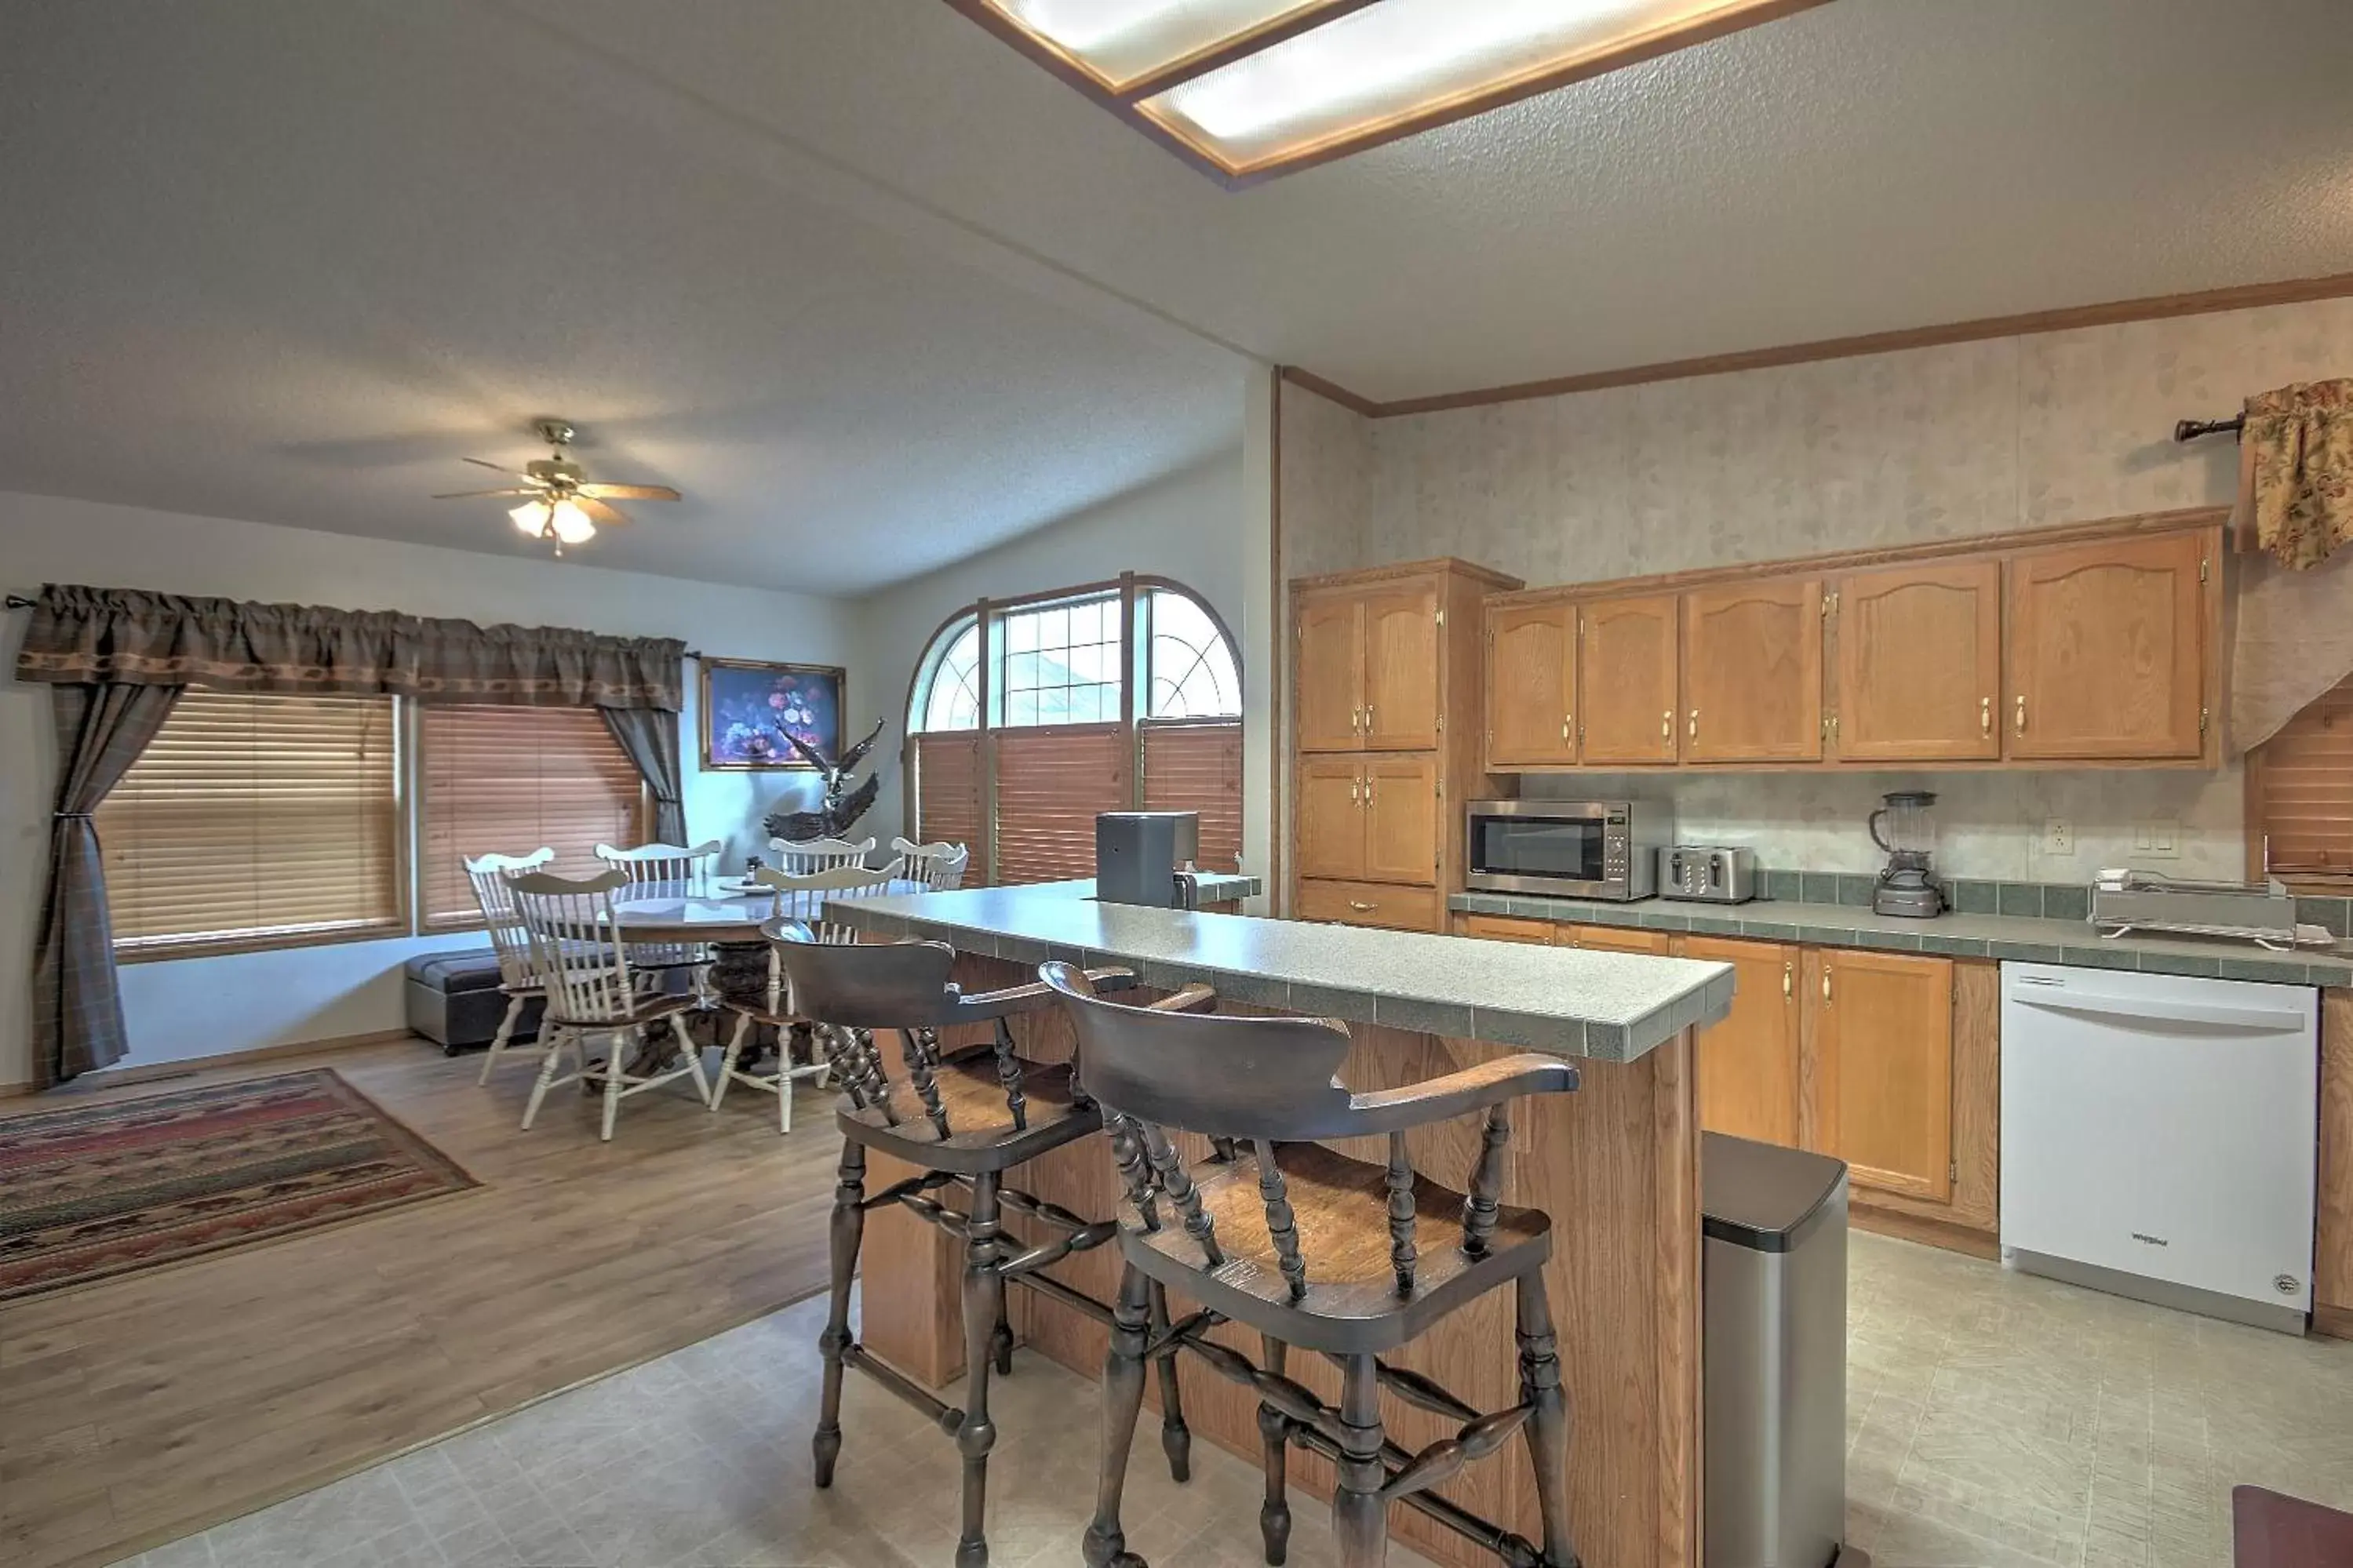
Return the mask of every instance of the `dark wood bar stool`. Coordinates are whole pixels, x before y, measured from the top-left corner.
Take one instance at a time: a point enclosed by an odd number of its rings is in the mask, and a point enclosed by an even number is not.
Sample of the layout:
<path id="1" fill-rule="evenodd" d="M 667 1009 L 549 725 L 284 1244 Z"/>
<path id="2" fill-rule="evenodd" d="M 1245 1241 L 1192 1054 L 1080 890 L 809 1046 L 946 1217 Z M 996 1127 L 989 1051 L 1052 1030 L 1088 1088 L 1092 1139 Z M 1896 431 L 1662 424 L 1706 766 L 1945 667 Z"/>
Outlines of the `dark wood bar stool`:
<path id="1" fill-rule="evenodd" d="M 955 951 L 940 942 L 827 943 L 804 922 L 786 920 L 765 925 L 790 983 L 793 1011 L 808 1021 L 844 1093 L 836 1119 L 843 1142 L 830 1233 L 831 1294 L 828 1323 L 820 1341 L 823 1372 L 820 1419 L 813 1441 L 816 1485 L 829 1487 L 843 1441 L 839 1423 L 842 1371 L 859 1367 L 955 1437 L 963 1461 L 962 1526 L 955 1561 L 959 1568 L 977 1568 L 988 1561 L 985 1533 L 987 1465 L 997 1434 L 987 1409 L 990 1377 L 1010 1372 L 1013 1340 L 1006 1314 L 1006 1284 L 1021 1283 L 1109 1325 L 1113 1308 L 1039 1271 L 1112 1238 L 1116 1222 L 1093 1222 L 1002 1184 L 1005 1173 L 1037 1156 L 1098 1131 L 1102 1118 L 1068 1064 L 1041 1064 L 1018 1056 L 1008 1019 L 1056 1005 L 1053 992 L 1040 983 L 968 995 L 948 979 Z M 864 1351 L 849 1333 L 849 1299 L 867 1212 L 897 1203 L 965 1243 L 962 1305 L 968 1381 L 965 1409 L 952 1408 Z M 1188 1479 L 1189 1445 L 1172 1371 L 1166 1373 L 1163 1442 L 1176 1479 Z M 869 1196 L 863 1183 L 870 1148 L 924 1171 Z M 939 1029 L 975 1022 L 993 1026 L 994 1041 L 943 1054 Z M 1029 1216 L 1051 1235 L 1019 1251 L 1002 1230 L 1005 1210 Z M 899 1031 L 907 1075 L 903 1084 L 886 1076 L 874 1031 Z M 1110 991 L 1134 984 L 1128 971 L 1098 969 L 1085 973 L 1086 984 Z M 1165 1298 L 1154 1297 L 1146 1316 L 1165 1322 Z M 941 1200 L 951 1187 L 965 1198 L 962 1213 Z"/>
<path id="2" fill-rule="evenodd" d="M 1316 1018 L 1176 1016 L 1102 1000 L 1086 973 L 1055 962 L 1040 976 L 1061 995 L 1078 1033 L 1080 1073 L 1100 1105 L 1124 1196 L 1118 1222 L 1124 1268 L 1103 1385 L 1104 1436 L 1097 1510 L 1083 1544 L 1090 1568 L 1142 1568 L 1125 1550 L 1119 1510 L 1145 1360 L 1182 1347 L 1258 1395 L 1266 1481 L 1261 1521 L 1267 1563 L 1282 1563 L 1289 1536 L 1286 1456 L 1292 1443 L 1332 1459 L 1338 1473 L 1333 1517 L 1345 1568 L 1373 1568 L 1386 1559 L 1388 1504 L 1401 1500 L 1519 1568 L 1576 1568 L 1565 1500 L 1568 1425 L 1542 1268 L 1551 1250 L 1548 1215 L 1499 1204 L 1514 1098 L 1574 1090 L 1578 1074 L 1559 1058 L 1517 1054 L 1400 1089 L 1353 1094 L 1337 1079 L 1351 1043 L 1344 1025 Z M 1515 1290 L 1520 1403 L 1483 1414 L 1430 1379 L 1380 1359 L 1492 1289 Z M 1542 1521 L 1542 1547 L 1430 1492 L 1525 1428 Z M 1418 1175 L 1407 1156 L 1407 1131 L 1477 1110 L 1486 1116 L 1467 1195 Z M 1459 1432 L 1412 1453 L 1384 1436 L 1378 1396 L 1384 1387 L 1405 1403 L 1460 1423 Z M 1337 1408 L 1283 1373 L 1288 1347 L 1324 1353 L 1342 1370 Z M 1155 1332 L 1150 1293 L 1172 1288 L 1204 1304 L 1180 1326 Z M 1386 1134 L 1385 1166 L 1345 1157 L 1316 1141 Z M 1224 1321 L 1260 1332 L 1261 1363 L 1201 1336 Z M 1176 1131 L 1208 1136 L 1213 1156 L 1188 1168 L 1170 1141 Z M 1430 1229 L 1451 1231 L 1446 1246 L 1422 1246 Z"/>

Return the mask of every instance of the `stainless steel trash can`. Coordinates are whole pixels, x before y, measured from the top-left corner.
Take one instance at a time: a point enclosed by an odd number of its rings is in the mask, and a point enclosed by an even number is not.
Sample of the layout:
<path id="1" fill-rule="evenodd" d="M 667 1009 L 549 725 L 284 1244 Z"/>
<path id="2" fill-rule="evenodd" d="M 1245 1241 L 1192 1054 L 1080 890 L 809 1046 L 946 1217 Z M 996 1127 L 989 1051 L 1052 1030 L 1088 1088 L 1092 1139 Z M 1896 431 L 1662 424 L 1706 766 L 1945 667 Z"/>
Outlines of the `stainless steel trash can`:
<path id="1" fill-rule="evenodd" d="M 1868 1560 L 1842 1550 L 1844 1496 L 1847 1215 L 1847 1167 L 1831 1157 L 1708 1132 L 1702 1148 L 1705 1563 L 1712 1568 L 1855 1568 Z"/>

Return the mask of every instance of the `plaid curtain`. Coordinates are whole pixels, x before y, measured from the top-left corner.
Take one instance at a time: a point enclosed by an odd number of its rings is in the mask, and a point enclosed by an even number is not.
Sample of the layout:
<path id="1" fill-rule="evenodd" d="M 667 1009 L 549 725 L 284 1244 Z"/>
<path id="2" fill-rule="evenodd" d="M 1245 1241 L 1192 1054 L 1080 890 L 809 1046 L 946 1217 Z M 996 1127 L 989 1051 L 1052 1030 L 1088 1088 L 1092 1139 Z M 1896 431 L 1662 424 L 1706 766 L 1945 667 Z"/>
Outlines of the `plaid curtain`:
<path id="1" fill-rule="evenodd" d="M 49 872 L 35 954 L 33 1054 L 37 1086 L 45 1088 L 118 1060 L 127 1054 L 99 841 L 90 816 L 164 724 L 182 688 L 167 685 L 59 684 L 51 691 L 60 770 L 53 810 Z"/>
<path id="2" fill-rule="evenodd" d="M 2242 433 L 2242 516 L 2252 522 L 2257 544 L 2284 565 L 2299 571 L 2317 566 L 2353 535 L 2353 378 L 2295 384 L 2248 399 Z"/>

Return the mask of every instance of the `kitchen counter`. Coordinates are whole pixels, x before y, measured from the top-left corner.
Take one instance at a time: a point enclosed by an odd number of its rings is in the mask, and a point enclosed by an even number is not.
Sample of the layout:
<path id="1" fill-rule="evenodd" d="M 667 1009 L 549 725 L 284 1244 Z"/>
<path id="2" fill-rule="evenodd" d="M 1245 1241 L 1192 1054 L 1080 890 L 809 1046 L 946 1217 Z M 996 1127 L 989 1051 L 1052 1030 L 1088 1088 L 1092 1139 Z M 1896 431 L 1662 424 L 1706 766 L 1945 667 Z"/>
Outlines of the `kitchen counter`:
<path id="1" fill-rule="evenodd" d="M 1472 948 L 1446 936 L 1103 903 L 1088 897 L 1092 883 L 979 889 L 829 902 L 827 917 L 879 934 L 916 936 L 1029 966 L 1058 957 L 1078 964 L 1133 966 L 1145 984 L 1166 990 L 1204 981 L 1237 1002 L 1615 1063 L 1635 1060 L 1686 1029 L 1715 1022 L 1730 1008 L 1735 972 L 1723 963 L 1486 943 Z"/>
<path id="2" fill-rule="evenodd" d="M 1454 911 L 1836 946 L 1841 945 L 1952 956 L 2079 965 L 2190 976 L 2322 986 L 2353 986 L 2353 943 L 2272 952 L 2249 942 L 2207 938 L 2162 936 L 2101 937 L 2085 921 L 1950 912 L 1929 920 L 1905 920 L 1849 905 L 1761 900 L 1736 906 L 1657 900 L 1619 903 L 1517 894 L 1464 892 L 1449 899 Z"/>

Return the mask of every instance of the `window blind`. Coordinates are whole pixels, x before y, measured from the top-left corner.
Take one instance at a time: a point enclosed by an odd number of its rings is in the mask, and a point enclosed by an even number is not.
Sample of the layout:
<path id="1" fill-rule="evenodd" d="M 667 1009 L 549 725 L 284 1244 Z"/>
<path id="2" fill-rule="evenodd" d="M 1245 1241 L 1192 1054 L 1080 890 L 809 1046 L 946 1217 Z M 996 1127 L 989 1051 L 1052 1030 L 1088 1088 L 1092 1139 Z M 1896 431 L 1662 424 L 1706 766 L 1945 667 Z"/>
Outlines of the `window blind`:
<path id="1" fill-rule="evenodd" d="M 480 922 L 480 911 L 461 860 L 491 852 L 522 856 L 544 845 L 556 851 L 548 869 L 559 875 L 590 876 L 603 868 L 593 854 L 596 844 L 633 845 L 643 838 L 643 788 L 640 775 L 594 708 L 524 708 L 488 705 L 421 705 L 419 729 L 419 832 L 425 926 L 446 928 Z"/>
<path id="2" fill-rule="evenodd" d="M 1011 884 L 1089 877 L 1094 873 L 1094 818 L 1099 812 L 1128 807 L 1124 731 L 1115 724 L 1003 731 L 997 734 L 996 837 L 998 882 Z"/>
<path id="3" fill-rule="evenodd" d="M 1199 867 L 1206 870 L 1238 871 L 1241 847 L 1242 735 L 1239 721 L 1184 723 L 1147 722 L 1140 726 L 1144 809 L 1199 813 Z"/>
<path id="4" fill-rule="evenodd" d="M 392 699 L 258 695 L 192 689 L 182 692 L 158 734 L 95 813 L 116 946 L 127 952 L 211 944 L 231 946 L 402 928 L 396 851 L 396 752 Z"/>
<path id="5" fill-rule="evenodd" d="M 914 780 L 917 841 L 961 843 L 972 853 L 965 879 L 967 886 L 983 881 L 986 858 L 981 736 L 970 733 L 924 734 L 917 736 L 914 750 Z"/>
<path id="6" fill-rule="evenodd" d="M 2264 869 L 2307 892 L 2353 892 L 2353 679 L 2318 698 L 2252 753 L 2248 784 L 2251 812 L 2259 832 Z"/>

